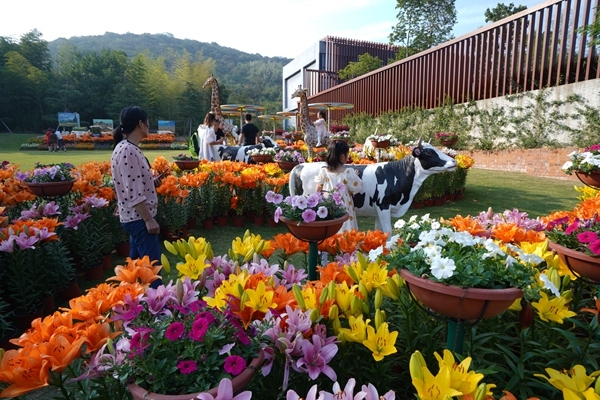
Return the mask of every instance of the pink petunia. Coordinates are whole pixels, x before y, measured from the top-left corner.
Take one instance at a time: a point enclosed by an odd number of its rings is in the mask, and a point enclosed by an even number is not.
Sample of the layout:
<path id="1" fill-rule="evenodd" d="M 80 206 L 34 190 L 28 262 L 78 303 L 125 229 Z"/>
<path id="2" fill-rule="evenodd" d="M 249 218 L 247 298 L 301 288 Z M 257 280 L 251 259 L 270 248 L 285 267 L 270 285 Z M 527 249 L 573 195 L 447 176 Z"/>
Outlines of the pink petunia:
<path id="1" fill-rule="evenodd" d="M 204 318 L 200 318 L 195 320 L 192 326 L 192 329 L 189 335 L 193 340 L 200 342 L 204 341 L 204 335 L 206 332 L 209 326 L 209 322 Z"/>
<path id="2" fill-rule="evenodd" d="M 599 239 L 589 245 L 589 248 L 592 253 L 596 254 L 600 254 L 600 239 Z"/>
<path id="3" fill-rule="evenodd" d="M 574 232 L 574 231 L 578 229 L 579 226 L 578 221 L 575 221 L 574 223 L 567 227 L 566 231 L 565 229 L 565 234 L 569 235 Z"/>
<path id="4" fill-rule="evenodd" d="M 577 239 L 582 243 L 590 243 L 595 241 L 598 240 L 598 234 L 595 232 L 584 232 L 577 235 Z"/>
<path id="5" fill-rule="evenodd" d="M 182 335 L 185 330 L 185 325 L 181 322 L 173 322 L 167 329 L 165 333 L 165 337 L 170 340 L 173 341 L 178 340 Z"/>
<path id="6" fill-rule="evenodd" d="M 182 374 L 188 374 L 192 373 L 198 369 L 197 367 L 197 363 L 195 361 L 191 360 L 186 360 L 188 361 L 180 361 L 177 365 L 177 367 Z"/>
<path id="7" fill-rule="evenodd" d="M 242 357 L 235 355 L 229 356 L 225 359 L 224 367 L 225 371 L 235 376 L 239 375 L 246 367 L 246 361 Z"/>

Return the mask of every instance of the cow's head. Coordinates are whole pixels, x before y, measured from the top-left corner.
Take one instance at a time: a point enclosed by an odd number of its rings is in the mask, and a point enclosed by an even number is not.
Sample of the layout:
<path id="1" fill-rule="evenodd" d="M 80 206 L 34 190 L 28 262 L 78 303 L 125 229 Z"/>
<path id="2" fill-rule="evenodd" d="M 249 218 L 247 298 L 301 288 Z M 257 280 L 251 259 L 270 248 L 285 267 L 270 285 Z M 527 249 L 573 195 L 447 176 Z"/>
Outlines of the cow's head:
<path id="1" fill-rule="evenodd" d="M 417 145 L 413 148 L 412 155 L 417 159 L 418 159 L 423 170 L 432 174 L 448 171 L 455 171 L 457 164 L 455 159 L 447 155 L 428 143 L 422 142 L 422 137 L 417 141 Z"/>
<path id="2" fill-rule="evenodd" d="M 260 138 L 259 141 L 263 144 L 265 148 L 273 148 L 277 147 L 277 143 L 270 137 L 263 137 L 265 138 Z"/>

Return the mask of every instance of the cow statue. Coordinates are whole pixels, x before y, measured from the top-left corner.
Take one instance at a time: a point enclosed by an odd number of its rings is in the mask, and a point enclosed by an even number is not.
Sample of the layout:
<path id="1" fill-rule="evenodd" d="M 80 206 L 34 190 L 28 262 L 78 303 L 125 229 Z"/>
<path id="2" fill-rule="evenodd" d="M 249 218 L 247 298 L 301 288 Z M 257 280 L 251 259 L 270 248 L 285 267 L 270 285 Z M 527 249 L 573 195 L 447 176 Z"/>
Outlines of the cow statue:
<path id="1" fill-rule="evenodd" d="M 375 229 L 390 233 L 392 228 L 391 217 L 399 218 L 405 214 L 409 208 L 415 195 L 426 178 L 431 175 L 448 171 L 455 171 L 457 163 L 455 159 L 445 154 L 429 144 L 419 139 L 411 154 L 398 161 L 387 162 L 365 165 L 347 165 L 347 168 L 353 168 L 357 171 L 363 182 L 362 192 L 353 195 L 353 201 L 357 216 L 376 216 Z M 326 167 L 326 162 L 299 164 L 291 171 L 289 184 L 291 195 L 300 194 L 310 194 L 316 191 L 315 177 L 319 174 L 321 168 Z"/>
<path id="2" fill-rule="evenodd" d="M 250 163 L 254 163 L 253 159 L 248 154 L 249 151 L 254 149 L 271 148 L 277 148 L 277 144 L 271 137 L 265 137 L 261 139 L 261 143 L 255 145 L 241 146 L 229 146 L 221 145 L 217 147 L 217 153 L 221 160 L 237 161 L 242 162 Z"/>

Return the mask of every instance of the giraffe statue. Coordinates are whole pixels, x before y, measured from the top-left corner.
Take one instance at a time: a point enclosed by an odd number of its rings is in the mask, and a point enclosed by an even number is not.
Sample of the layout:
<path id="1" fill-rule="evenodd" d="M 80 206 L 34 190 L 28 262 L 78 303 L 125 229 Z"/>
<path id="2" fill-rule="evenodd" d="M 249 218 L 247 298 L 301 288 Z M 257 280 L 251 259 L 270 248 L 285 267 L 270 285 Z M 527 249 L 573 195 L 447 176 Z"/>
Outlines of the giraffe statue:
<path id="1" fill-rule="evenodd" d="M 317 131 L 314 125 L 310 119 L 307 100 L 307 89 L 302 89 L 301 85 L 299 85 L 297 90 L 290 96 L 293 98 L 299 98 L 300 120 L 301 127 L 304 134 L 304 140 L 307 146 L 309 158 L 314 158 L 314 148 L 318 141 Z M 330 142 L 329 136 L 322 139 L 322 143 L 326 148 Z"/>
<path id="2" fill-rule="evenodd" d="M 203 89 L 209 86 L 212 86 L 211 104 L 211 112 L 216 115 L 219 120 L 223 121 L 222 126 L 223 131 L 227 140 L 228 144 L 233 145 L 237 143 L 238 136 L 237 132 L 237 128 L 232 124 L 226 121 L 223 116 L 221 110 L 220 105 L 220 101 L 219 86 L 217 81 L 212 74 L 203 85 Z"/>

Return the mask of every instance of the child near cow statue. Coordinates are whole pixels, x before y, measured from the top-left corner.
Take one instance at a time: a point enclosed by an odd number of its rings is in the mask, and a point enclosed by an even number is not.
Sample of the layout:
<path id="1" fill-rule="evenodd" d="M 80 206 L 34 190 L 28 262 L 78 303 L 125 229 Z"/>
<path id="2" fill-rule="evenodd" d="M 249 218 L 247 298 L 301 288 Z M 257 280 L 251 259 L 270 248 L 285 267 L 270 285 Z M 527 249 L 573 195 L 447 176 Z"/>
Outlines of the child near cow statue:
<path id="1" fill-rule="evenodd" d="M 337 184 L 341 184 L 347 189 L 342 192 L 342 200 L 349 215 L 349 219 L 344 222 L 340 232 L 349 231 L 352 229 L 358 229 L 356 214 L 354 207 L 352 195 L 361 192 L 363 183 L 356 170 L 345 166 L 349 156 L 349 147 L 347 143 L 343 141 L 332 141 L 328 148 L 327 167 L 322 168 L 314 180 L 317 185 L 317 191 L 333 191 Z"/>

